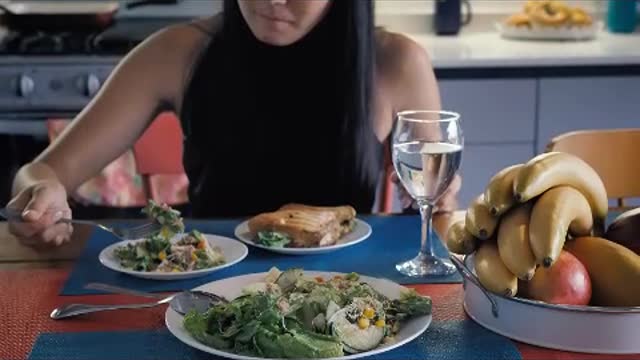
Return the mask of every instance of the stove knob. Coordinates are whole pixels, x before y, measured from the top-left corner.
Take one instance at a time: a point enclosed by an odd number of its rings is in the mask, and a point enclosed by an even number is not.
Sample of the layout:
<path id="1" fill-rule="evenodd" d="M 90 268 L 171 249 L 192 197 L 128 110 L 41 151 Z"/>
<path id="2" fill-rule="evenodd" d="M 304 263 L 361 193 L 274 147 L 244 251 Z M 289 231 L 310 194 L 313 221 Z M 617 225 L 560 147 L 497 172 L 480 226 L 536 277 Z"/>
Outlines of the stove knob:
<path id="1" fill-rule="evenodd" d="M 35 85 L 34 81 L 30 76 L 26 75 L 20 75 L 18 79 L 18 85 L 17 90 L 18 96 L 23 97 L 27 97 L 31 95 L 34 91 Z"/>
<path id="2" fill-rule="evenodd" d="M 88 97 L 93 97 L 99 90 L 101 86 L 100 80 L 97 76 L 93 74 L 89 74 L 86 78 L 85 91 L 85 95 Z"/>

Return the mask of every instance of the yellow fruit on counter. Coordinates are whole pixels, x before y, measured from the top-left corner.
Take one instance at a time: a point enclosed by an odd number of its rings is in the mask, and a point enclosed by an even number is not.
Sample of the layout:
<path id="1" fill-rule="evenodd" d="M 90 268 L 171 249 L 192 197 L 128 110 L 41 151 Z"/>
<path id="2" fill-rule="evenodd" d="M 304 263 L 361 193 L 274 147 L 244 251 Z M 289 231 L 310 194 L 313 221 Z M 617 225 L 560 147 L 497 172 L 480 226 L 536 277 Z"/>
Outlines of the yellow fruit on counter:
<path id="1" fill-rule="evenodd" d="M 614 306 L 627 307 L 640 306 L 640 256 L 623 246 L 600 237 L 582 237 L 567 242 L 564 248 L 583 263 L 589 273 L 592 285 L 592 304 L 599 306 Z"/>
<path id="2" fill-rule="evenodd" d="M 481 284 L 489 291 L 506 296 L 511 297 L 517 295 L 518 285 L 518 281 L 516 276 L 507 269 L 500 256 L 496 244 L 490 240 L 482 243 L 474 256 L 474 263 L 475 271 Z"/>
<path id="3" fill-rule="evenodd" d="M 586 236 L 591 235 L 593 224 L 593 218 L 589 204 L 581 192 L 569 186 L 558 186 L 544 193 L 537 201 L 533 207 L 530 220 L 529 231 L 530 245 L 537 263 L 549 268 L 556 261 L 563 247 L 568 233 L 576 236 Z"/>
<path id="4" fill-rule="evenodd" d="M 484 199 L 492 215 L 499 217 L 508 210 L 516 203 L 513 191 L 513 183 L 520 169 L 525 164 L 517 164 L 504 168 L 492 177 L 484 193 Z"/>
<path id="5" fill-rule="evenodd" d="M 576 156 L 567 153 L 557 152 L 550 152 L 536 156 L 528 162 L 520 170 L 514 181 L 514 198 L 520 202 L 526 202 L 557 186 L 568 185 L 580 191 L 589 202 L 593 215 L 596 219 L 596 230 L 599 235 L 604 231 L 604 223 L 608 210 L 608 200 L 606 190 L 602 181 L 593 168 L 584 161 Z"/>
<path id="6" fill-rule="evenodd" d="M 482 194 L 475 199 L 470 205 L 466 213 L 465 224 L 467 231 L 479 239 L 485 240 L 494 235 L 499 219 L 496 217 L 492 216 L 484 200 L 484 195 Z"/>
<path id="7" fill-rule="evenodd" d="M 475 237 L 468 232 L 465 227 L 465 220 L 461 220 L 456 222 L 450 226 L 447 232 L 446 243 L 447 247 L 451 252 L 462 255 L 466 255 L 472 253 L 476 248 L 478 241 Z"/>
<path id="8" fill-rule="evenodd" d="M 530 246 L 529 233 L 530 218 L 532 206 L 531 204 L 525 204 L 512 209 L 503 216 L 498 229 L 497 243 L 500 256 L 507 268 L 520 279 L 527 281 L 532 279 L 536 270 L 536 260 Z"/>

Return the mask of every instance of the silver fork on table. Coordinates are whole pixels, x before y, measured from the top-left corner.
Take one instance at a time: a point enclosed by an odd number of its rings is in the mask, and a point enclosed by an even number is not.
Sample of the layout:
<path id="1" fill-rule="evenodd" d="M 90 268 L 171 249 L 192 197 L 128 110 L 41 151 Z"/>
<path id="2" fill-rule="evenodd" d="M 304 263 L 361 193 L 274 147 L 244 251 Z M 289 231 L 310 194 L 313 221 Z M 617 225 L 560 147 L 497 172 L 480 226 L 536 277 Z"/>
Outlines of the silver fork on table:
<path id="1" fill-rule="evenodd" d="M 97 227 L 110 233 L 124 240 L 131 240 L 143 238 L 161 229 L 161 224 L 154 222 L 145 223 L 145 224 L 133 227 L 112 227 L 93 221 L 61 218 L 58 222 L 63 223 L 87 225 Z M 4 218 L 9 221 L 24 222 L 20 211 L 8 208 L 4 208 L 0 209 L 0 217 Z"/>

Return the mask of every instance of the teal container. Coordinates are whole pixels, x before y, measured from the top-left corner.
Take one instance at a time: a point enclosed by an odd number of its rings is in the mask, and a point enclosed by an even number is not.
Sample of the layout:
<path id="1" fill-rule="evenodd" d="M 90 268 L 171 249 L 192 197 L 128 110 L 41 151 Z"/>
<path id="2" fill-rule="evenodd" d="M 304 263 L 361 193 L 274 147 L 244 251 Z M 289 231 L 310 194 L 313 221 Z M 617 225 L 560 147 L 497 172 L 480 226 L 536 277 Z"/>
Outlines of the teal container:
<path id="1" fill-rule="evenodd" d="M 629 33 L 634 32 L 638 20 L 636 4 L 636 0 L 609 0 L 608 4 L 607 21 L 607 25 L 610 32 L 617 33 Z"/>

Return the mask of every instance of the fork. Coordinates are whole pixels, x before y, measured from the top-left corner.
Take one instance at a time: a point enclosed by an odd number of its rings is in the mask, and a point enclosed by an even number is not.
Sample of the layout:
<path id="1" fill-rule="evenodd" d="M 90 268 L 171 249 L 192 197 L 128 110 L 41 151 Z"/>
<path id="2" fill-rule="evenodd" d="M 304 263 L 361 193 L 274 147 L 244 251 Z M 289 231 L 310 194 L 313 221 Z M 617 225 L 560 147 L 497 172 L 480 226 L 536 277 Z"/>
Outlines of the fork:
<path id="1" fill-rule="evenodd" d="M 111 233 L 117 237 L 126 240 L 133 240 L 143 238 L 159 230 L 162 225 L 156 222 L 151 222 L 141 225 L 129 228 L 119 227 L 111 227 L 97 222 L 85 220 L 80 220 L 63 218 L 58 221 L 58 223 L 76 224 L 94 226 Z M 17 210 L 8 208 L 4 208 L 0 209 L 0 216 L 10 221 L 24 222 L 21 213 Z"/>

